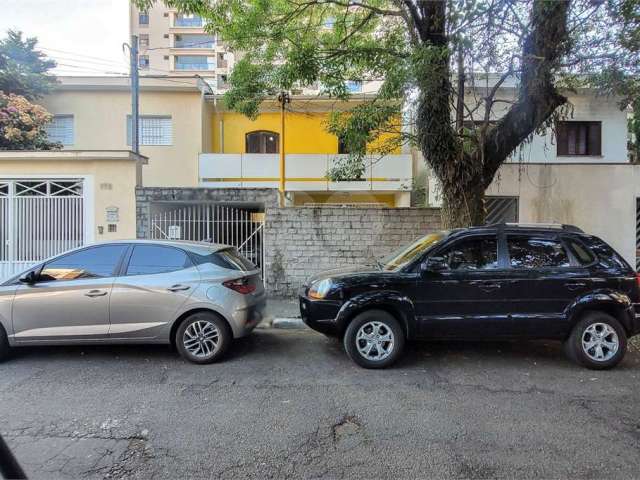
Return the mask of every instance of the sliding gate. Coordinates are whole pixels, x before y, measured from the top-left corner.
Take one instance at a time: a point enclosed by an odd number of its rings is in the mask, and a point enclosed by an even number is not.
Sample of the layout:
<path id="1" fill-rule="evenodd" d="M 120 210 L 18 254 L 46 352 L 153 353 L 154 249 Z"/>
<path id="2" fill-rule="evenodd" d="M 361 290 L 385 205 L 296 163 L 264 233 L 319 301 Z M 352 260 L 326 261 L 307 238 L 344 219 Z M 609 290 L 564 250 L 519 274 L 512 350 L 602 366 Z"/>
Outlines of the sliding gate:
<path id="1" fill-rule="evenodd" d="M 0 280 L 5 279 L 39 261 L 67 250 L 83 245 L 85 241 L 85 220 L 83 186 L 82 180 L 0 180 Z"/>
<path id="2" fill-rule="evenodd" d="M 152 239 L 165 239 L 210 242 L 235 246 L 242 255 L 254 263 L 264 274 L 264 251 L 263 247 L 264 213 L 238 208 L 214 204 L 192 204 L 178 207 L 164 206 L 156 206 L 157 213 L 152 214 L 150 235 Z"/>

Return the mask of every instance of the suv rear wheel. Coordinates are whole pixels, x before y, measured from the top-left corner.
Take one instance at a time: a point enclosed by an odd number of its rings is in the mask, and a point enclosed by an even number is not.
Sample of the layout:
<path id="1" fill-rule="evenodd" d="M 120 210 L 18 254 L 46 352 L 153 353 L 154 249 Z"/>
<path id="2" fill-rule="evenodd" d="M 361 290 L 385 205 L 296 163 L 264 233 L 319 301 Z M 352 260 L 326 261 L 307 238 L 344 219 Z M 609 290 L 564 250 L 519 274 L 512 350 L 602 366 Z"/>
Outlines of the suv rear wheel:
<path id="1" fill-rule="evenodd" d="M 571 359 L 584 366 L 591 369 L 609 369 L 615 367 L 623 358 L 626 352 L 627 344 L 626 332 L 617 319 L 606 313 L 593 311 L 586 313 L 580 321 L 576 324 L 569 337 L 565 342 L 565 350 Z"/>
<path id="2" fill-rule="evenodd" d="M 398 321 L 390 314 L 382 310 L 368 310 L 357 315 L 347 327 L 343 341 L 346 352 L 353 361 L 362 367 L 371 369 L 384 368 L 395 363 L 402 353 L 405 341 L 405 335 Z"/>

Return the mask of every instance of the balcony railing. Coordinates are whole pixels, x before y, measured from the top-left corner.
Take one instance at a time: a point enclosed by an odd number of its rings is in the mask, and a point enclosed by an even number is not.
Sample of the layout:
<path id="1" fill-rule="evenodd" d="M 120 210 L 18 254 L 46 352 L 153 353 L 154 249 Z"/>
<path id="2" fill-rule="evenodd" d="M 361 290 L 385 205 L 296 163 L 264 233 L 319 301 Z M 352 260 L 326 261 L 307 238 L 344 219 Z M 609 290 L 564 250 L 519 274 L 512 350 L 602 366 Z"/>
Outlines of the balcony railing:
<path id="1" fill-rule="evenodd" d="M 412 159 L 410 154 L 388 155 L 381 157 L 371 156 L 365 158 L 365 171 L 362 180 L 333 182 L 326 177 L 328 169 L 341 157 L 346 157 L 346 155 L 328 154 L 286 154 L 285 183 L 287 191 L 404 191 L 411 189 L 412 177 Z M 199 173 L 201 186 L 220 188 L 279 188 L 279 154 L 224 154 L 206 153 L 199 156 Z"/>
<path id="2" fill-rule="evenodd" d="M 185 17 L 175 16 L 174 27 L 203 27 L 204 23 L 203 19 L 199 17 Z"/>
<path id="3" fill-rule="evenodd" d="M 204 70 L 211 71 L 216 69 L 216 64 L 198 63 L 175 63 L 175 70 L 189 70 L 187 71 L 195 70 Z"/>

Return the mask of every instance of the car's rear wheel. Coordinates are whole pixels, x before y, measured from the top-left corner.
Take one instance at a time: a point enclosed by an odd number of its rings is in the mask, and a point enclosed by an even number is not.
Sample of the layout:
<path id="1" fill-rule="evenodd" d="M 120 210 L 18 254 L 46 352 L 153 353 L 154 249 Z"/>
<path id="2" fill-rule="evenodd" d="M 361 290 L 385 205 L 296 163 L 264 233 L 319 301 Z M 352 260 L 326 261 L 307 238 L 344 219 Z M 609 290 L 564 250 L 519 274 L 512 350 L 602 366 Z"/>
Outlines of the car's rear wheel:
<path id="1" fill-rule="evenodd" d="M 343 341 L 346 352 L 353 361 L 362 367 L 372 369 L 388 367 L 397 361 L 402 353 L 405 342 L 405 336 L 402 328 L 397 320 L 388 312 L 381 310 L 368 310 L 357 315 L 348 326 L 345 332 Z"/>
<path id="2" fill-rule="evenodd" d="M 175 337 L 175 345 L 182 356 L 190 362 L 198 364 L 206 364 L 214 362 L 223 357 L 232 342 L 232 333 L 227 323 L 222 318 L 215 314 L 210 312 L 198 312 L 187 317 L 177 329 Z"/>
<path id="3" fill-rule="evenodd" d="M 624 329 L 617 319 L 606 313 L 593 311 L 586 313 L 583 317 L 575 326 L 565 344 L 565 350 L 571 359 L 588 368 L 598 370 L 614 368 L 625 356 L 627 345 L 627 337 Z"/>
<path id="4" fill-rule="evenodd" d="M 0 362 L 9 357 L 10 352 L 11 348 L 10 348 L 8 340 L 7 335 L 1 324 L 0 327 Z"/>

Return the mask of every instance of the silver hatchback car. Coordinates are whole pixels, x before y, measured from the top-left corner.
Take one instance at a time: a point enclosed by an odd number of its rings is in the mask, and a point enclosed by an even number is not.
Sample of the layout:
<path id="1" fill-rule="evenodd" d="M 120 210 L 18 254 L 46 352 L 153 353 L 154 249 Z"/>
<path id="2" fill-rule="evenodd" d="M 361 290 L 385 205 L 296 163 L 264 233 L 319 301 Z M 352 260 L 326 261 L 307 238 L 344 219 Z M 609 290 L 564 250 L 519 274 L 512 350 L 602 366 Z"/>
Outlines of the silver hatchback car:
<path id="1" fill-rule="evenodd" d="M 251 262 L 239 255 L 235 248 L 223 245 L 170 241 L 131 240 L 102 243 L 76 249 L 47 260 L 0 284 L 0 359 L 8 355 L 11 347 L 60 344 L 159 343 L 174 344 L 184 358 L 195 363 L 210 363 L 222 357 L 234 340 L 251 332 L 260 321 L 267 300 L 259 271 Z"/>

